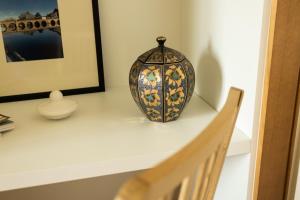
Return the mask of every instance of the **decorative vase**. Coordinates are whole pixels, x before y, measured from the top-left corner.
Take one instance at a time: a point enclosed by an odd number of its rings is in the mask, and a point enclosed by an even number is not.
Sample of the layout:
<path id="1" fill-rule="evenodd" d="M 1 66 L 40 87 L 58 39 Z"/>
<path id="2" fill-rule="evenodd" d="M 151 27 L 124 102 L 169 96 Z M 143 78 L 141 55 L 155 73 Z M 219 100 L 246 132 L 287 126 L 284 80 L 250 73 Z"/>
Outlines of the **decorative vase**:
<path id="1" fill-rule="evenodd" d="M 195 73 L 192 64 L 186 59 L 184 55 L 173 49 L 165 47 L 163 43 L 167 42 L 165 37 L 157 37 L 158 47 L 150 50 L 139 57 L 132 67 L 130 72 L 129 79 L 130 90 L 135 101 L 139 107 L 146 115 L 149 120 L 159 122 L 166 122 L 173 121 L 179 118 L 179 117 L 186 105 L 190 100 L 194 91 L 195 81 Z"/>

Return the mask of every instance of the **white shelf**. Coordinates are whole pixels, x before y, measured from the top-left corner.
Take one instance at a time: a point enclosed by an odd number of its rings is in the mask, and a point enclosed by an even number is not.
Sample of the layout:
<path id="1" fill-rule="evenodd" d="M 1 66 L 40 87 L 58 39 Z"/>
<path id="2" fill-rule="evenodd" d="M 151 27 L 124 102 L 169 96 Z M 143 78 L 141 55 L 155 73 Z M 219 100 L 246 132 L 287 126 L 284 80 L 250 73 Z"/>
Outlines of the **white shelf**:
<path id="1" fill-rule="evenodd" d="M 132 99 L 128 88 L 112 89 L 105 93 L 72 96 L 67 98 L 76 100 L 79 104 L 79 109 L 72 117 L 61 121 L 49 121 L 39 116 L 36 107 L 45 100 L 39 100 L 0 104 L 0 112 L 13 117 L 17 124 L 16 130 L 0 136 L 0 191 L 4 191 L 61 182 L 114 174 L 150 168 L 185 145 L 207 126 L 216 115 L 216 111 L 195 95 L 178 121 L 164 124 L 148 121 L 138 109 Z M 235 131 L 229 150 L 228 156 L 245 154 L 250 152 L 250 139 L 240 131 Z"/>

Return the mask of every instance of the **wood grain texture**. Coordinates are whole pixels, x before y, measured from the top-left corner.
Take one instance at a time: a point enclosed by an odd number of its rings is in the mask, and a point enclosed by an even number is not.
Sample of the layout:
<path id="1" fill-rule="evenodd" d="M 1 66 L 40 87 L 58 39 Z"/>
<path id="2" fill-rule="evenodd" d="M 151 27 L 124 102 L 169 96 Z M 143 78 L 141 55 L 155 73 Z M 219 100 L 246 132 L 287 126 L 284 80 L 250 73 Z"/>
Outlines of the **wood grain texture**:
<path id="1" fill-rule="evenodd" d="M 243 92 L 238 89 L 232 88 L 230 92 L 226 103 L 222 110 L 214 120 L 210 123 L 206 129 L 189 144 L 177 153 L 157 166 L 138 175 L 127 182 L 120 190 L 115 200 L 175 200 L 212 200 L 214 195 L 229 144 L 241 103 Z"/>
<path id="2" fill-rule="evenodd" d="M 299 168 L 300 154 L 300 145 L 299 147 L 300 141 L 300 120 L 299 116 L 300 96 L 300 92 L 299 94 L 300 88 L 300 84 L 297 85 L 299 85 L 298 90 L 296 110 L 295 117 L 294 129 L 292 137 L 292 142 L 290 150 L 289 164 L 288 168 L 288 172 L 287 179 L 288 177 L 286 188 L 288 189 L 285 193 L 285 199 L 290 200 L 294 200 L 294 197 L 296 192 L 296 188 Z M 300 78 L 300 73 L 299 76 Z"/>
<path id="3" fill-rule="evenodd" d="M 256 167 L 256 188 L 254 191 L 253 199 L 264 200 L 268 199 L 277 200 L 283 200 L 285 196 L 291 144 L 292 144 L 294 122 L 297 94 L 299 74 L 300 58 L 300 0 L 273 0 L 270 33 L 268 57 L 264 87 L 264 95 L 261 116 L 259 139 L 258 161 Z"/>

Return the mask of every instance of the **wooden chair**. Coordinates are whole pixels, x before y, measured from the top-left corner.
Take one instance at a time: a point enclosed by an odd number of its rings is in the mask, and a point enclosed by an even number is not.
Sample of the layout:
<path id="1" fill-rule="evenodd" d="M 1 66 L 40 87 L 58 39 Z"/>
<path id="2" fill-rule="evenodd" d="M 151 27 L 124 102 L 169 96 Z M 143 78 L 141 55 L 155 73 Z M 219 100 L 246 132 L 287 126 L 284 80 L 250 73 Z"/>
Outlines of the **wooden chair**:
<path id="1" fill-rule="evenodd" d="M 239 110 L 242 100 L 243 92 L 235 88 L 231 88 L 226 104 L 218 115 L 199 136 L 177 153 L 157 166 L 138 175 L 127 182 L 120 190 L 115 200 L 212 200 L 214 195 L 219 178 L 224 162 L 226 154 L 231 138 Z"/>

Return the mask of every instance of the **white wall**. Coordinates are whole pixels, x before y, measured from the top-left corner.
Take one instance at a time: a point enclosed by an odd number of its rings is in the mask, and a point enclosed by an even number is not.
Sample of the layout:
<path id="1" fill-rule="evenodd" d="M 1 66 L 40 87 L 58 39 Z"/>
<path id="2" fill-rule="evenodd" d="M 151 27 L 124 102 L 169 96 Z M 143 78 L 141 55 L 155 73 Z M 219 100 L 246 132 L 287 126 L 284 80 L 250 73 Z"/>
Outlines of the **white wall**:
<path id="1" fill-rule="evenodd" d="M 148 50 L 157 46 L 156 37 L 162 35 L 166 36 L 168 38 L 166 45 L 177 49 L 181 49 L 181 14 L 182 10 L 180 6 L 181 4 L 181 0 L 153 0 L 149 1 L 141 0 L 99 0 L 100 6 L 102 41 L 106 84 L 108 88 L 118 86 L 128 85 L 128 81 L 129 71 L 133 63 L 137 58 L 140 55 Z"/>
<path id="2" fill-rule="evenodd" d="M 132 172 L 130 173 L 116 174 L 116 175 L 87 179 L 77 181 L 73 181 L 64 183 L 54 184 L 49 185 L 17 190 L 13 191 L 1 192 L 0 197 L 1 200 L 112 200 L 120 187 L 127 179 L 135 175 L 136 172 Z"/>
<path id="3" fill-rule="evenodd" d="M 183 50 L 194 66 L 196 70 L 196 76 L 197 80 L 196 89 L 197 93 L 210 103 L 214 107 L 219 110 L 226 99 L 230 85 L 239 87 L 245 90 L 245 95 L 237 124 L 240 129 L 250 136 L 252 135 L 252 130 L 255 106 L 256 85 L 259 61 L 260 47 L 260 42 L 263 14 L 263 9 L 264 1 L 260 0 L 186 0 L 182 2 L 184 7 L 183 16 Z"/>
<path id="4" fill-rule="evenodd" d="M 224 167 L 221 174 L 220 180 L 218 184 L 217 189 L 214 200 L 247 200 L 248 180 L 249 177 L 247 173 L 248 173 L 250 164 L 250 155 L 241 155 L 243 156 L 239 156 L 231 157 L 226 159 Z"/>
<path id="5" fill-rule="evenodd" d="M 183 11 L 182 24 L 184 31 L 182 35 L 183 50 L 194 66 L 196 71 L 196 92 L 215 108 L 219 110 L 223 105 L 228 93 L 229 87 L 234 86 L 244 89 L 245 94 L 237 123 L 237 126 L 250 137 L 257 139 L 257 126 L 259 113 L 262 81 L 263 73 L 265 50 L 266 45 L 261 45 L 262 39 L 267 39 L 267 27 L 263 29 L 267 24 L 269 5 L 262 0 L 186 0 L 182 2 Z M 253 181 L 252 177 L 253 173 L 255 158 L 255 149 L 253 149 L 252 164 L 248 158 L 240 158 L 240 162 L 226 162 L 223 176 L 232 181 L 226 184 L 221 180 L 220 187 L 222 190 L 223 199 L 220 192 L 217 192 L 216 199 L 244 200 L 251 196 L 251 185 L 247 188 L 248 183 Z M 228 170 L 230 165 L 234 166 L 235 170 Z M 256 148 L 254 140 L 253 147 Z"/>

